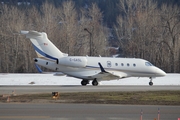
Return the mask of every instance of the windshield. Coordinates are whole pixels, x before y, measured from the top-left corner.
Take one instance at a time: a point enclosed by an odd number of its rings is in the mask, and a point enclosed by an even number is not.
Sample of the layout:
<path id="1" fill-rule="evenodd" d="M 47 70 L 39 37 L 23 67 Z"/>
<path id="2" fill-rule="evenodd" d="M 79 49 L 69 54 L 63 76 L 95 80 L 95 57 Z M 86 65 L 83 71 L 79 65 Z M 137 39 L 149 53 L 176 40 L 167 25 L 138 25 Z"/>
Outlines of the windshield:
<path id="1" fill-rule="evenodd" d="M 145 65 L 148 66 L 152 66 L 154 65 L 149 62 L 145 62 Z"/>

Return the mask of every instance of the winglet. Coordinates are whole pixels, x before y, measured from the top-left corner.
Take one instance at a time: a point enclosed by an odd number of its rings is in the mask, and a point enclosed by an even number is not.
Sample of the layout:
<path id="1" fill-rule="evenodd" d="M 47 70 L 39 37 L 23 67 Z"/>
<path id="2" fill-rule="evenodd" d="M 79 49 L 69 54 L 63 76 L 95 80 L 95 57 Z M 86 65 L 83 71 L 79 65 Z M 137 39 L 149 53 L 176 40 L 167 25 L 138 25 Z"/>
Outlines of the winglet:
<path id="1" fill-rule="evenodd" d="M 42 73 L 43 72 L 37 64 L 35 64 L 36 67 L 39 73 Z"/>
<path id="2" fill-rule="evenodd" d="M 98 62 L 99 66 L 100 66 L 101 72 L 106 72 L 107 73 L 102 66 L 100 62 Z"/>

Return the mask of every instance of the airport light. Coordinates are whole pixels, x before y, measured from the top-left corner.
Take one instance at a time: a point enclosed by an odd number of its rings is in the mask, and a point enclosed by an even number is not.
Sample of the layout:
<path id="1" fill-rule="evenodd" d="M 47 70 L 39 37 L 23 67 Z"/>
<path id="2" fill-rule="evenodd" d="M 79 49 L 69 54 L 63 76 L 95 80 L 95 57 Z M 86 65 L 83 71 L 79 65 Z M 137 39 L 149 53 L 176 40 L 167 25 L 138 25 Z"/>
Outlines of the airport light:
<path id="1" fill-rule="evenodd" d="M 83 29 L 88 32 L 90 36 L 90 42 L 89 40 L 90 50 L 90 56 L 92 56 L 91 51 L 91 45 L 92 37 L 92 33 L 86 28 Z"/>

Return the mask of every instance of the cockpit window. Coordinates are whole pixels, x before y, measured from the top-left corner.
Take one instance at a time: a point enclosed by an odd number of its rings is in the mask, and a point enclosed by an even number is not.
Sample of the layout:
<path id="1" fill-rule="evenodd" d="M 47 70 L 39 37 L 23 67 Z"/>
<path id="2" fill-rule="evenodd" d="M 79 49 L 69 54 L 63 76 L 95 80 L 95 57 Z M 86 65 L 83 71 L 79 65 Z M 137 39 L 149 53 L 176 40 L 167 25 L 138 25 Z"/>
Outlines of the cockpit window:
<path id="1" fill-rule="evenodd" d="M 145 65 L 148 66 L 154 66 L 149 62 L 145 62 Z"/>

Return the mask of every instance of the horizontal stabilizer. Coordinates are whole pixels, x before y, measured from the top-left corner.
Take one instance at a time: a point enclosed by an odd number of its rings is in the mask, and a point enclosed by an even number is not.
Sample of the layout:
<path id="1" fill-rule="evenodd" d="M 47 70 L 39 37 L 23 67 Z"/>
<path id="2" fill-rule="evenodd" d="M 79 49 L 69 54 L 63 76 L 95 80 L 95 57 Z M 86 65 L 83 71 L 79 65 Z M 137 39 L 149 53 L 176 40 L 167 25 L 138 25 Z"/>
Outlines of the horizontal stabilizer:
<path id="1" fill-rule="evenodd" d="M 21 34 L 25 35 L 29 33 L 29 31 L 27 31 L 21 30 L 20 33 Z"/>
<path id="2" fill-rule="evenodd" d="M 20 31 L 20 33 L 26 35 L 27 38 L 35 37 L 40 36 L 42 36 L 41 33 L 40 33 L 36 31 Z"/>

